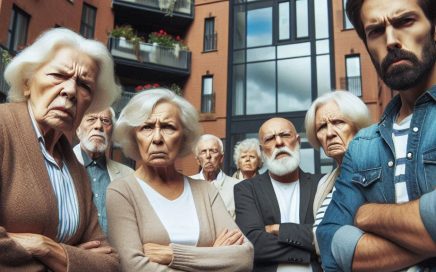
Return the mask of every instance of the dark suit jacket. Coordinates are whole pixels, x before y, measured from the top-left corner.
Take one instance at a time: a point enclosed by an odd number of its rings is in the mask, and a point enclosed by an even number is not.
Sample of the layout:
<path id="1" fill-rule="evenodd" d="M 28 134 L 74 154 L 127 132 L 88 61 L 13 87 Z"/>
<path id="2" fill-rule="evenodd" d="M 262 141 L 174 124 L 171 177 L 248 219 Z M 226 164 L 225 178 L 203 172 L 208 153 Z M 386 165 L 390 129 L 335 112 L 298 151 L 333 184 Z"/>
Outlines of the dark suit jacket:
<path id="1" fill-rule="evenodd" d="M 279 205 L 276 197 L 270 177 L 268 172 L 238 183 L 234 188 L 234 192 L 236 212 L 236 222 L 242 231 L 254 246 L 254 271 L 269 272 L 275 272 L 279 263 L 312 264 L 313 271 L 322 271 L 317 259 L 314 247 L 312 227 L 314 220 L 312 206 L 318 183 L 321 175 L 316 175 L 305 173 L 300 170 L 300 224 L 290 223 L 284 223 L 280 224 L 281 218 Z M 281 224 L 278 237 L 265 231 L 265 225 Z"/>

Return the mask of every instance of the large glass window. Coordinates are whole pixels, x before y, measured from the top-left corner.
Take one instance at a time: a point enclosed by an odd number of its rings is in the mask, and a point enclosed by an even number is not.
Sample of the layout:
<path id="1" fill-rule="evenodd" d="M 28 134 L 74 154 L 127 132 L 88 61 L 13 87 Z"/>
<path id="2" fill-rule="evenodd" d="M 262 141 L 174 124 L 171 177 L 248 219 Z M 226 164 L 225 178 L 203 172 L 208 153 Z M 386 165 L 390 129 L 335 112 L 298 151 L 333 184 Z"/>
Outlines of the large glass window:
<path id="1" fill-rule="evenodd" d="M 30 16 L 25 12 L 16 6 L 14 6 L 12 12 L 9 24 L 8 33 L 8 49 L 11 51 L 18 51 L 24 47 L 27 41 L 28 25 L 30 20 Z"/>
<path id="2" fill-rule="evenodd" d="M 346 89 L 357 96 L 361 96 L 362 94 L 361 77 L 360 60 L 360 56 L 358 55 L 347 55 L 349 56 L 345 56 L 346 60 Z"/>
<path id="3" fill-rule="evenodd" d="M 267 45 L 272 45 L 272 35 L 273 31 L 272 18 L 272 7 L 260 7 L 262 8 L 257 8 L 249 10 L 247 14 L 247 47 L 251 47 Z"/>
<path id="4" fill-rule="evenodd" d="M 296 0 L 296 38 L 304 38 L 309 36 L 308 19 L 309 15 L 308 14 L 308 1 L 306 0 Z"/>
<path id="5" fill-rule="evenodd" d="M 215 17 L 205 18 L 204 31 L 204 51 L 212 51 L 217 49 L 217 35 L 215 32 Z"/>
<path id="6" fill-rule="evenodd" d="M 278 18 L 279 24 L 278 23 L 279 28 L 279 40 L 286 40 L 291 38 L 290 33 L 290 3 L 288 2 L 281 2 L 283 3 L 279 3 L 279 20 Z"/>
<path id="7" fill-rule="evenodd" d="M 265 62 L 248 64 L 247 65 L 247 76 L 246 83 L 247 103 L 246 114 L 256 114 L 271 113 L 276 112 L 276 99 L 275 74 L 276 74 L 274 61 Z"/>
<path id="8" fill-rule="evenodd" d="M 206 113 L 215 111 L 214 95 L 213 86 L 213 76 L 207 75 L 208 76 L 203 76 L 202 83 L 202 87 L 201 108 L 201 112 Z"/>
<path id="9" fill-rule="evenodd" d="M 85 38 L 92 39 L 94 38 L 95 26 L 97 9 L 94 7 L 85 3 L 83 3 L 82 14 L 80 30 L 80 32 Z"/>
<path id="10" fill-rule="evenodd" d="M 343 4 L 343 25 L 344 29 L 353 29 L 353 26 L 348 18 L 348 16 L 346 14 L 346 8 L 345 8 L 346 6 L 347 0 L 342 0 Z"/>

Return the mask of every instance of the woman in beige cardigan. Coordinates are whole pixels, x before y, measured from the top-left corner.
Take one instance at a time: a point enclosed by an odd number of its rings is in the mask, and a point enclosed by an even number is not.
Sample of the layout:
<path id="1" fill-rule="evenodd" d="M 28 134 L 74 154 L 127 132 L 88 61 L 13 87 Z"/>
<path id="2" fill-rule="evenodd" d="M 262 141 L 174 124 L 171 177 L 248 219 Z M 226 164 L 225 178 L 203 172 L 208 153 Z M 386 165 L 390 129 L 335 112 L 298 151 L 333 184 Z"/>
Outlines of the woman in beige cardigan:
<path id="1" fill-rule="evenodd" d="M 325 94 L 319 97 L 313 102 L 306 115 L 305 124 L 307 137 L 312 146 L 317 149 L 321 147 L 326 155 L 335 160 L 337 167 L 319 181 L 317 192 L 314 199 L 313 210 L 315 221 L 313 230 L 315 234 L 316 229 L 319 224 L 322 220 L 325 212 L 331 200 L 335 182 L 339 174 L 341 163 L 347 149 L 348 145 L 359 130 L 370 125 L 371 120 L 367 106 L 356 96 L 347 91 L 334 91 Z M 319 250 L 315 235 L 315 248 L 319 256 Z"/>
<path id="2" fill-rule="evenodd" d="M 115 127 L 114 138 L 121 146 L 125 154 L 136 161 L 137 169 L 135 173 L 112 183 L 107 191 L 107 209 L 109 236 L 111 242 L 119 252 L 123 270 L 128 272 L 145 271 L 251 271 L 253 256 L 253 247 L 240 231 L 226 210 L 223 202 L 214 186 L 202 181 L 195 181 L 177 172 L 175 162 L 178 157 L 188 154 L 199 134 L 199 126 L 197 112 L 186 100 L 165 89 L 154 89 L 137 94 L 122 111 Z"/>

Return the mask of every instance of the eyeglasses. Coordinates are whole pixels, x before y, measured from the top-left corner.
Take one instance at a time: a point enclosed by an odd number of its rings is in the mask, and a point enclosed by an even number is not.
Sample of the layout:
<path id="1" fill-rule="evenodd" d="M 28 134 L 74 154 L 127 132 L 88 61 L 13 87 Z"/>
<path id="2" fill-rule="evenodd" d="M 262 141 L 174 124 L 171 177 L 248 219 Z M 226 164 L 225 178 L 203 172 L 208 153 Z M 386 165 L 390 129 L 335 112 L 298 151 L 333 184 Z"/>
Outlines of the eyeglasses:
<path id="1" fill-rule="evenodd" d="M 283 140 L 287 140 L 292 138 L 293 134 L 290 130 L 285 130 L 287 131 L 284 131 L 272 134 L 268 134 L 263 137 L 262 140 L 264 144 L 269 144 L 273 142 L 276 138 L 276 137 L 280 137 Z"/>
<path id="2" fill-rule="evenodd" d="M 94 116 L 90 116 L 85 119 L 85 121 L 90 125 L 91 125 L 97 122 L 98 118 L 102 123 L 103 125 L 108 126 L 112 125 L 112 120 L 111 118 L 99 116 L 100 117 Z"/>

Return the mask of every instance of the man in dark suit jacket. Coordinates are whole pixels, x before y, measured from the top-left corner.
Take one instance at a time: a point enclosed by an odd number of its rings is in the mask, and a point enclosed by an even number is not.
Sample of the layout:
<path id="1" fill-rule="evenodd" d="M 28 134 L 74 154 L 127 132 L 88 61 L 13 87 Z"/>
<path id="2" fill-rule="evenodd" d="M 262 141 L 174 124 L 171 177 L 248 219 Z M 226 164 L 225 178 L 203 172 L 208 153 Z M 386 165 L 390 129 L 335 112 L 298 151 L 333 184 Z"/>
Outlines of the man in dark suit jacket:
<path id="1" fill-rule="evenodd" d="M 259 139 L 265 165 L 269 169 L 266 173 L 259 175 L 235 185 L 234 191 L 236 210 L 236 222 L 246 236 L 252 243 L 255 249 L 254 264 L 254 271 L 268 272 L 282 271 L 321 271 L 315 252 L 312 229 L 313 221 L 312 205 L 320 176 L 306 173 L 299 169 L 300 157 L 299 151 L 300 145 L 300 138 L 291 122 L 282 118 L 273 118 L 266 121 L 259 130 Z"/>

